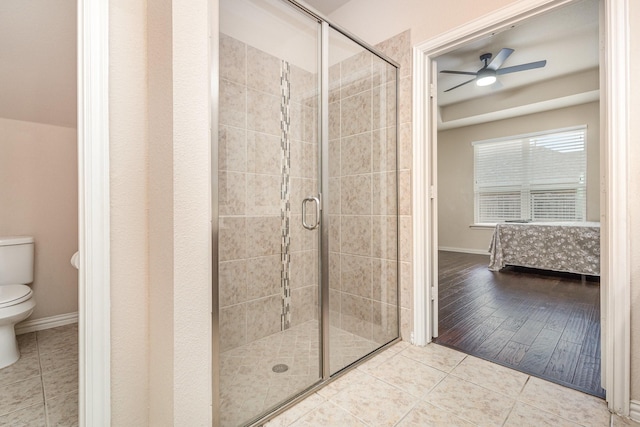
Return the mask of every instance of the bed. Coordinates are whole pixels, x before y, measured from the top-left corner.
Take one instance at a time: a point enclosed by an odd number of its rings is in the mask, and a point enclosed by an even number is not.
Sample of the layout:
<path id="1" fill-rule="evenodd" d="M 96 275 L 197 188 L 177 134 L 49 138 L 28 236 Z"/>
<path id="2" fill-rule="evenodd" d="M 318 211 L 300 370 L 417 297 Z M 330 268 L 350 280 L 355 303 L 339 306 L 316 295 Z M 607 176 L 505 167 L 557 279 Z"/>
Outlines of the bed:
<path id="1" fill-rule="evenodd" d="M 508 265 L 595 276 L 600 276 L 600 224 L 596 222 L 586 222 L 574 223 L 561 222 L 557 223 L 502 223 L 496 225 L 489 249 L 490 255 L 489 270 L 498 271 Z"/>

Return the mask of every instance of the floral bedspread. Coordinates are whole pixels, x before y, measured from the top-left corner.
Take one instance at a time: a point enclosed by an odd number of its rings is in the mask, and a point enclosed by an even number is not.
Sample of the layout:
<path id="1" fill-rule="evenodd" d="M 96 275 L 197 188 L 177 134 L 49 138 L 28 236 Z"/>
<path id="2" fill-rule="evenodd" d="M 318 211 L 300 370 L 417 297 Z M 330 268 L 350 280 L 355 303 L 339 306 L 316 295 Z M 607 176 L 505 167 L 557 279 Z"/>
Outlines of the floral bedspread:
<path id="1" fill-rule="evenodd" d="M 511 265 L 588 275 L 600 276 L 600 230 L 599 223 L 509 223 L 507 224 L 497 224 L 492 239 L 489 250 L 490 254 L 489 270 L 498 271 L 507 265 Z"/>

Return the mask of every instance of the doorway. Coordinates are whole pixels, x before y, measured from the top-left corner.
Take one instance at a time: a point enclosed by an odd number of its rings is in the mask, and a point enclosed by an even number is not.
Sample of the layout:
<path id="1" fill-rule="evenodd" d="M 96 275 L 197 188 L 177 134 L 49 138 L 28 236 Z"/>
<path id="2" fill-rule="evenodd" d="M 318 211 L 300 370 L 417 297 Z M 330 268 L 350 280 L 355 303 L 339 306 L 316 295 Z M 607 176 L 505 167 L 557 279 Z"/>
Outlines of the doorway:
<path id="1" fill-rule="evenodd" d="M 78 282 L 77 271 L 70 262 L 78 247 L 78 213 L 76 61 L 76 23 L 77 9 L 75 1 L 51 2 L 35 2 L 6 1 L 1 5 L 2 37 L 1 49 L 4 60 L 0 68 L 3 95 L 0 104 L 0 126 L 2 134 L 0 144 L 1 197 L 4 202 L 0 215 L 0 236 L 28 236 L 33 245 L 33 261 L 30 282 L 23 282 L 31 289 L 27 297 L 34 304 L 27 318 L 10 327 L 15 331 L 20 354 L 16 361 L 0 371 L 6 396 L 17 394 L 16 390 L 28 390 L 23 398 L 13 402 L 7 397 L 0 418 L 0 424 L 13 424 L 16 419 L 30 420 L 34 424 L 77 422 L 78 414 Z M 53 383 L 64 383 L 70 386 L 54 389 L 45 387 Z M 3 293 L 3 306 L 15 304 L 15 300 L 6 304 L 7 296 Z"/>
<path id="2" fill-rule="evenodd" d="M 577 2 L 522 21 L 435 58 L 438 68 L 438 155 L 439 325 L 437 342 L 512 368 L 604 398 L 604 391 L 600 386 L 600 345 L 599 236 L 600 204 L 599 5 L 597 0 Z M 509 257 L 509 267 L 491 266 L 489 249 L 496 225 L 500 224 L 501 245 L 494 254 Z M 497 82 L 482 87 L 474 75 L 461 75 L 459 69 L 473 72 L 486 66 L 488 71 L 497 68 Z M 529 232 L 539 233 L 536 242 L 520 237 Z M 567 255 L 552 242 L 564 238 Z M 579 247 L 570 247 L 572 241 L 580 241 Z M 534 251 L 528 247 L 540 243 Z"/>
<path id="3" fill-rule="evenodd" d="M 602 125 L 603 157 L 602 167 L 604 180 L 602 198 L 606 206 L 601 213 L 602 235 L 602 267 L 601 274 L 603 286 L 602 316 L 603 321 L 603 385 L 607 392 L 607 399 L 610 409 L 621 414 L 628 414 L 629 408 L 628 368 L 629 346 L 629 301 L 624 297 L 629 291 L 629 260 L 625 241 L 626 223 L 606 220 L 621 214 L 626 208 L 626 201 L 616 197 L 626 188 L 625 155 L 628 143 L 625 131 L 619 132 L 616 126 L 626 126 L 627 118 L 619 106 L 625 105 L 627 80 L 624 71 L 627 58 L 617 52 L 620 46 L 626 46 L 626 29 L 618 27 L 626 20 L 624 2 L 603 1 L 601 5 L 605 48 L 602 62 L 605 66 L 601 86 L 604 112 Z M 432 59 L 440 54 L 454 49 L 458 46 L 509 26 L 526 18 L 560 6 L 569 2 L 544 2 L 530 1 L 519 5 L 507 8 L 499 16 L 487 17 L 460 30 L 419 45 L 414 49 L 417 81 L 414 87 L 415 106 L 418 116 L 426 117 L 425 125 L 414 132 L 414 153 L 417 163 L 424 167 L 425 171 L 414 178 L 415 214 L 419 221 L 425 221 L 425 242 L 416 245 L 415 260 L 426 260 L 424 267 L 418 267 L 414 273 L 417 298 L 420 292 L 425 298 L 419 298 L 415 305 L 426 314 L 423 319 L 416 311 L 416 342 L 425 343 L 438 334 L 437 325 L 434 321 L 437 311 L 437 249 L 432 238 L 438 232 L 432 228 L 437 216 L 437 203 L 435 199 L 437 180 L 434 176 L 435 145 L 429 143 L 426 150 L 419 149 L 417 141 L 435 141 L 436 108 L 432 100 L 423 89 L 435 84 L 436 71 L 432 66 Z M 623 83 L 620 89 L 613 84 L 613 76 L 619 72 Z M 426 192 L 425 185 L 432 185 L 432 191 Z M 420 283 L 430 283 L 436 286 L 424 286 Z M 624 333 L 614 333 L 616 327 Z M 428 200 L 422 193 L 432 195 Z M 621 258 L 610 258 L 615 253 Z"/>

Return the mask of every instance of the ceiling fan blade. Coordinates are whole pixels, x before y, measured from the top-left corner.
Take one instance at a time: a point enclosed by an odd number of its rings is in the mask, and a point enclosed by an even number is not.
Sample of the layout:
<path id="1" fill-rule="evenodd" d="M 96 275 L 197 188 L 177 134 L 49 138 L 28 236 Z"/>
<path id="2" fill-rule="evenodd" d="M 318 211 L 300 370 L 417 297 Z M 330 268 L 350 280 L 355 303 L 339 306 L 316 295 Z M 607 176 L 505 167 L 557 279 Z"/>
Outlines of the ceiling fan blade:
<path id="1" fill-rule="evenodd" d="M 496 74 L 499 75 L 507 74 L 517 72 L 534 69 L 541 68 L 545 66 L 547 61 L 545 60 L 524 64 L 504 68 L 496 70 Z"/>
<path id="2" fill-rule="evenodd" d="M 444 92 L 448 92 L 455 89 L 467 84 L 476 80 L 475 78 L 470 80 L 469 80 L 451 88 L 444 91 Z"/>
<path id="3" fill-rule="evenodd" d="M 475 72 L 458 71 L 450 70 L 443 70 L 439 72 L 442 73 L 453 74 L 468 75 L 476 76 L 477 73 Z"/>
<path id="4" fill-rule="evenodd" d="M 493 59 L 489 64 L 487 67 L 488 69 L 497 70 L 501 67 L 501 66 L 506 60 L 514 51 L 513 49 L 505 48 L 504 48 L 500 50 L 500 51 Z"/>

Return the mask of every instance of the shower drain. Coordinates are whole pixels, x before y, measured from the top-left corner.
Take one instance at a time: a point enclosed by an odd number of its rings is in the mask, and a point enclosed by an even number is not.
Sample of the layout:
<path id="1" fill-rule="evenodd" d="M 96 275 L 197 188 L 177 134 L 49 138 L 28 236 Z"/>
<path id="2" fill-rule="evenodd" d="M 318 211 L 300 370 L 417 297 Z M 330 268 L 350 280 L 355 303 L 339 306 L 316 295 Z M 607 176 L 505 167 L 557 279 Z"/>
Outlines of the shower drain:
<path id="1" fill-rule="evenodd" d="M 289 369 L 288 365 L 284 364 L 277 364 L 272 367 L 272 371 L 276 373 L 281 373 L 285 372 Z"/>

